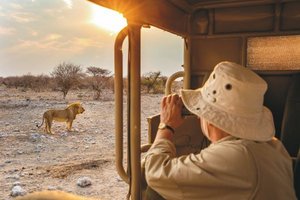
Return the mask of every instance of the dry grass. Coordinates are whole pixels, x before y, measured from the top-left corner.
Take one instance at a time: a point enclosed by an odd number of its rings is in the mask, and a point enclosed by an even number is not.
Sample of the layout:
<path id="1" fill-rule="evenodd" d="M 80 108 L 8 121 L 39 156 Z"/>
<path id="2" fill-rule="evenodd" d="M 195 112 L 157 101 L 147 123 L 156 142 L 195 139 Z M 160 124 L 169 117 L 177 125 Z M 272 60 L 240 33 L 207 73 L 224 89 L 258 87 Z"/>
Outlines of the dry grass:
<path id="1" fill-rule="evenodd" d="M 127 184 L 120 179 L 115 169 L 114 158 L 115 154 L 114 149 L 114 97 L 111 91 L 106 91 L 99 101 L 93 101 L 93 93 L 84 90 L 78 91 L 71 91 L 67 96 L 66 100 L 63 100 L 61 94 L 57 92 L 46 92 L 36 93 L 32 91 L 22 91 L 14 89 L 6 89 L 2 87 L 0 90 L 0 138 L 1 142 L 0 149 L 0 199 L 11 200 L 15 198 L 10 197 L 11 188 L 17 182 L 28 192 L 52 189 L 57 189 L 88 197 L 99 198 L 104 200 L 121 199 L 125 199 L 128 189 Z M 42 119 L 42 115 L 45 110 L 52 108 L 64 108 L 68 103 L 78 101 L 82 102 L 86 110 L 83 114 L 77 116 L 73 124 L 73 130 L 70 132 L 66 132 L 65 123 L 53 123 L 53 129 L 54 135 L 45 134 L 42 129 L 37 129 L 35 125 L 40 123 Z M 142 95 L 141 129 L 142 143 L 145 143 L 147 139 L 147 122 L 146 118 L 159 112 L 159 106 L 162 95 Z M 91 177 L 92 185 L 85 188 L 81 188 L 76 185 L 76 181 L 83 176 Z M 126 153 L 126 142 L 123 147 Z M 126 116 L 124 116 L 124 122 L 126 122 Z M 126 135 L 123 140 L 126 141 Z"/>

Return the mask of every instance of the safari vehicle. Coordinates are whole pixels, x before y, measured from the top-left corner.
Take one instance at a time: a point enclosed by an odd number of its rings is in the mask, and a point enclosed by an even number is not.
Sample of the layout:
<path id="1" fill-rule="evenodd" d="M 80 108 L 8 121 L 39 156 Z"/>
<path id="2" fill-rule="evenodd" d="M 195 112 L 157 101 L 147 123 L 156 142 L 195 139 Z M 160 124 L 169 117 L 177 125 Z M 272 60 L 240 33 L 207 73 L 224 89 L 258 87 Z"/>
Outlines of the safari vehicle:
<path id="1" fill-rule="evenodd" d="M 141 64 L 141 28 L 153 26 L 181 37 L 184 56 L 183 71 L 176 73 L 168 79 L 165 92 L 170 94 L 172 83 L 175 79 L 182 76 L 184 88 L 194 89 L 201 86 L 215 65 L 222 61 L 233 61 L 254 70 L 269 84 L 264 103 L 273 113 L 276 130 L 276 137 L 282 141 L 294 161 L 294 165 L 299 167 L 299 154 L 300 132 L 300 1 L 296 0 L 89 0 L 94 3 L 121 12 L 127 20 L 128 26 L 119 33 L 115 41 L 115 115 L 116 141 L 116 167 L 121 178 L 129 184 L 130 198 L 134 200 L 142 199 L 143 189 L 141 171 L 141 154 L 147 150 L 154 139 L 159 119 L 159 115 L 148 118 L 149 125 L 148 144 L 141 144 L 141 120 L 146 120 L 141 118 L 141 94 L 140 90 Z M 181 154 L 200 151 L 206 145 L 204 137 L 199 134 L 199 123 L 193 115 L 188 115 L 183 126 L 179 131 L 188 130 L 184 138 L 175 138 L 177 150 Z M 127 108 L 123 108 L 123 56 L 128 56 L 128 77 Z M 123 109 L 127 114 L 127 120 L 128 150 L 123 153 Z M 299 171 L 297 172 L 295 167 L 295 188 L 299 195 Z M 127 166 L 124 166 L 123 156 L 127 152 Z M 123 41 L 128 37 L 128 47 L 123 47 Z M 128 55 L 123 55 L 123 48 L 128 48 Z"/>

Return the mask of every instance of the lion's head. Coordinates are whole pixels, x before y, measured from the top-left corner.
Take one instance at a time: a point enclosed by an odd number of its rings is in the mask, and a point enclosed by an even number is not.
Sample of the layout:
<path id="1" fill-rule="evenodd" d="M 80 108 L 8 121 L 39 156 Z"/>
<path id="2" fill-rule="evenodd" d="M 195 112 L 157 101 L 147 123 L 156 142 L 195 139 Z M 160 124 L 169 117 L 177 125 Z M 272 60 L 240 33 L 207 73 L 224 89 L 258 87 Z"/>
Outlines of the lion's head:
<path id="1" fill-rule="evenodd" d="M 68 105 L 67 109 L 71 109 L 75 111 L 76 114 L 80 114 L 84 112 L 85 110 L 82 105 L 81 103 L 77 102 L 75 103 L 71 103 L 73 104 Z"/>

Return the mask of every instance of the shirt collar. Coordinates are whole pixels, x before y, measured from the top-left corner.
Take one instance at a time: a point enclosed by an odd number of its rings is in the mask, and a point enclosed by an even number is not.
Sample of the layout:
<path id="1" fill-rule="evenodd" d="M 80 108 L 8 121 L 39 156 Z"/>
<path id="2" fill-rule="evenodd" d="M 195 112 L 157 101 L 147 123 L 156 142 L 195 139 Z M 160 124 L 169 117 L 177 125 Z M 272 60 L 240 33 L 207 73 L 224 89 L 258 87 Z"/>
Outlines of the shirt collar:
<path id="1" fill-rule="evenodd" d="M 240 139 L 233 136 L 229 135 L 230 136 L 227 136 L 213 143 L 210 144 L 213 145 L 221 143 L 225 141 L 230 141 Z"/>

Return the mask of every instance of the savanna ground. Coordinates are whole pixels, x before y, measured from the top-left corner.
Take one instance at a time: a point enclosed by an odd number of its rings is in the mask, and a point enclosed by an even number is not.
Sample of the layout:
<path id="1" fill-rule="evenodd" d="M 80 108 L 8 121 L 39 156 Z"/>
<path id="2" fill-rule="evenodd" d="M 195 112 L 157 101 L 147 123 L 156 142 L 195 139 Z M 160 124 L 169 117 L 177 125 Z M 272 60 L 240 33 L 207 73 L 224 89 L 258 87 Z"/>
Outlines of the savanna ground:
<path id="1" fill-rule="evenodd" d="M 70 91 L 64 101 L 60 92 L 42 92 L 38 93 L 31 91 L 23 91 L 16 89 L 8 89 L 0 86 L 0 200 L 11 200 L 15 198 L 10 196 L 12 188 L 16 184 L 21 186 L 28 193 L 41 190 L 51 190 L 56 189 L 98 199 L 108 200 L 112 199 L 117 200 L 125 199 L 128 192 L 128 186 L 118 175 L 115 169 L 114 134 L 114 94 L 109 90 L 103 92 L 100 100 L 93 100 L 93 92 L 88 90 Z M 77 116 L 73 124 L 73 128 L 71 132 L 66 132 L 66 127 L 64 123 L 54 122 L 52 129 L 55 134 L 51 135 L 43 132 L 43 128 L 39 129 L 35 125 L 41 123 L 42 119 L 42 115 L 46 110 L 51 108 L 60 109 L 65 108 L 67 104 L 76 101 L 81 101 L 86 111 L 82 114 Z M 142 143 L 147 141 L 147 122 L 146 118 L 159 112 L 159 107 L 162 94 L 142 94 L 141 131 Z M 89 177 L 93 184 L 84 188 L 77 186 L 77 180 L 82 177 Z M 124 132 L 127 125 L 124 124 Z"/>

